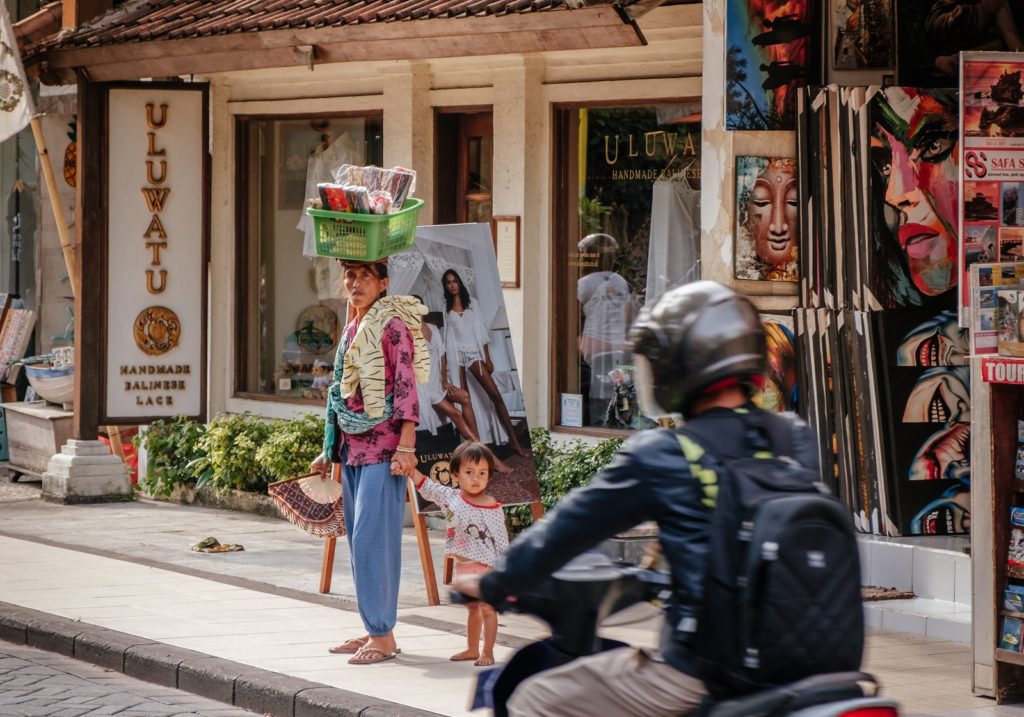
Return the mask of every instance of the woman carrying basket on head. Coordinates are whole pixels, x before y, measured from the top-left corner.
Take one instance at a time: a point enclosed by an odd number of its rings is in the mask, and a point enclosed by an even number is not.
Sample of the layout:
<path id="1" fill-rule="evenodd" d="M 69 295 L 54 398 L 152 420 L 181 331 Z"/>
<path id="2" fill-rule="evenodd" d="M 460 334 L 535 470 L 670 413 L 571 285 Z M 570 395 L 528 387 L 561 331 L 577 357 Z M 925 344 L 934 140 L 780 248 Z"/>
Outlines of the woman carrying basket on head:
<path id="1" fill-rule="evenodd" d="M 393 659 L 398 652 L 392 630 L 397 620 L 402 531 L 408 477 L 416 469 L 415 430 L 419 419 L 416 383 L 427 381 L 430 359 L 418 327 L 426 307 L 411 297 L 386 295 L 388 280 L 386 260 L 369 263 L 341 261 L 342 283 L 348 302 L 349 321 L 343 330 L 335 361 L 334 379 L 328 390 L 324 450 L 311 466 L 314 471 L 326 471 L 328 462 L 338 462 L 342 465 L 344 513 L 357 605 L 366 633 L 332 648 L 329 652 L 352 654 L 350 664 L 368 664 Z"/>

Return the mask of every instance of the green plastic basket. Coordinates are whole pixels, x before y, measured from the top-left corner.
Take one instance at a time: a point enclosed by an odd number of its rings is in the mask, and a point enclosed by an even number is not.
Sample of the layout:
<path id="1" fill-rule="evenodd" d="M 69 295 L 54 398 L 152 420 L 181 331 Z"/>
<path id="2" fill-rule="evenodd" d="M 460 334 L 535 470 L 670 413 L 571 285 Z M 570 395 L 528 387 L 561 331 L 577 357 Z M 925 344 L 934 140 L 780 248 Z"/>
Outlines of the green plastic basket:
<path id="1" fill-rule="evenodd" d="M 400 211 L 387 215 L 379 215 L 336 212 L 322 209 L 306 208 L 306 214 L 313 218 L 316 252 L 320 256 L 359 261 L 376 261 L 413 245 L 419 212 L 424 202 L 420 199 L 407 199 Z"/>

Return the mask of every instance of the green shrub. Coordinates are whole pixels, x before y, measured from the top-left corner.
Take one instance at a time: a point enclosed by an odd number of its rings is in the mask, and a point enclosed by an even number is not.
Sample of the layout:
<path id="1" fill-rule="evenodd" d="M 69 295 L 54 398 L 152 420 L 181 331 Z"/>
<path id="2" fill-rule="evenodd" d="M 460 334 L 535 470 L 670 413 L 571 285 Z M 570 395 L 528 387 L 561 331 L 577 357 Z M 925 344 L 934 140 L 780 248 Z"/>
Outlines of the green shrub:
<path id="1" fill-rule="evenodd" d="M 593 476 L 609 462 L 624 440 L 617 438 L 603 440 L 596 444 L 588 444 L 578 440 L 556 445 L 547 429 L 538 428 L 531 431 L 531 440 L 536 463 L 542 503 L 546 512 L 554 507 L 556 503 L 573 489 L 588 485 Z M 520 532 L 533 523 L 529 505 L 510 507 L 506 512 L 510 535 Z"/>
<path id="2" fill-rule="evenodd" d="M 268 438 L 256 451 L 256 460 L 261 469 L 275 481 L 293 477 L 307 473 L 311 462 L 318 456 L 322 448 L 324 429 L 324 417 L 306 413 L 301 418 L 293 420 L 277 420 L 271 423 L 271 432 Z"/>
<path id="3" fill-rule="evenodd" d="M 257 451 L 270 437 L 273 428 L 270 423 L 248 413 L 218 415 L 210 422 L 198 445 L 199 457 L 188 464 L 197 481 L 197 489 L 209 485 L 220 493 L 232 489 L 264 493 L 272 475 L 262 467 L 257 459 Z"/>
<path id="4" fill-rule="evenodd" d="M 142 486 L 147 494 L 168 496 L 179 485 L 192 485 L 195 479 L 188 464 L 200 456 L 198 444 L 205 431 L 205 425 L 193 421 L 184 416 L 177 416 L 169 421 L 159 420 L 149 425 L 147 430 L 136 435 L 133 439 L 133 443 L 137 449 L 141 446 L 147 453 L 147 472 L 142 478 Z"/>

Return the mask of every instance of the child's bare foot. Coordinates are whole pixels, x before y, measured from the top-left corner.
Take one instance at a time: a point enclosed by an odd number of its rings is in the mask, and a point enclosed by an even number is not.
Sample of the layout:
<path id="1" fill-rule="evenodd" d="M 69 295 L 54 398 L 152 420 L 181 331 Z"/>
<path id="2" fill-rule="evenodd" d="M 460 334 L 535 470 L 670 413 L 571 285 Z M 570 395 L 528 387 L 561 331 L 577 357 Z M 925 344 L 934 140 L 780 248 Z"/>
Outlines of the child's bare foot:
<path id="1" fill-rule="evenodd" d="M 475 666 L 490 666 L 495 664 L 494 655 L 486 652 L 481 654 L 479 658 L 474 663 Z"/>
<path id="2" fill-rule="evenodd" d="M 450 661 L 467 661 L 480 659 L 480 656 L 478 652 L 467 649 L 454 655 L 450 659 Z"/>

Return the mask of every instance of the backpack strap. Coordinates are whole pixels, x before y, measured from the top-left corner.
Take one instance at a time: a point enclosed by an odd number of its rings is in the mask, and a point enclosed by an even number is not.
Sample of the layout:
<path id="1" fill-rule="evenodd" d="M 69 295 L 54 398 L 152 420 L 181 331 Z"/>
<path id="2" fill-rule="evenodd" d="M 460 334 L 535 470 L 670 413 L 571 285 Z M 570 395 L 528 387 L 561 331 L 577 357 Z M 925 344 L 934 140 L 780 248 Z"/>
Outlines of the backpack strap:
<path id="1" fill-rule="evenodd" d="M 705 448 L 700 452 L 709 451 L 720 457 L 735 456 L 745 448 L 757 457 L 787 456 L 792 457 L 795 451 L 793 422 L 785 417 L 765 411 L 742 408 L 736 411 L 736 420 L 742 423 L 743 430 L 744 446 L 736 446 L 734 432 L 723 431 L 719 421 L 701 421 L 699 417 L 687 422 L 677 435 L 687 435 L 701 444 Z M 687 460 L 693 461 L 688 455 Z"/>

